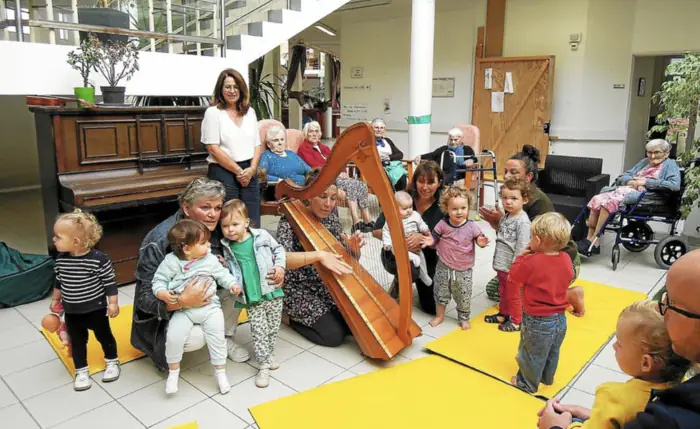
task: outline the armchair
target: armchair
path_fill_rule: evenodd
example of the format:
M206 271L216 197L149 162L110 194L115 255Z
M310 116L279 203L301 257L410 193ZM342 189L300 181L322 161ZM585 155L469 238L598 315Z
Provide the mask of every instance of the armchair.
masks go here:
M537 184L542 191L550 198L556 211L562 214L573 224L577 216L590 199L599 193L603 187L609 185L610 179L609 174L601 174L602 168L602 159L597 158L577 157L557 155L547 155L544 169L539 172ZM578 240L582 238L586 230L585 224L581 221L572 232L573 239Z

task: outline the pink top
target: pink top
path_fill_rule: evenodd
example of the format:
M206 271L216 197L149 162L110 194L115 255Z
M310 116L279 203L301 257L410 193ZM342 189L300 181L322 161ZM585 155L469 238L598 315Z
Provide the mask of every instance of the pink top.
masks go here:
M475 256L474 241L483 233L475 222L469 221L458 227L453 226L448 219L442 219L436 226L433 233L436 242L435 246L440 260L447 266L452 269L460 271L465 271L474 267Z

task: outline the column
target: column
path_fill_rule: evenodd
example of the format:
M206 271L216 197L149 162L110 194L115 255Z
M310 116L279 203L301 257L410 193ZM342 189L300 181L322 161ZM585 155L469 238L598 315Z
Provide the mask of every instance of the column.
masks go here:
M303 110L297 99L289 98L288 102L288 106L289 122L288 128L293 129L302 130L303 114ZM299 67L296 79L291 88L291 91L299 92L303 91L303 78L301 70L301 67Z
M434 29L435 21L435 0L412 0L411 42L410 65L410 88L408 125L409 147L408 159L411 159L423 153L428 152L430 148L433 63Z
M332 87L331 80L333 60L330 54L323 52L321 62L324 75L324 94L325 100L330 101L324 117L325 119L323 124L320 125L323 127L323 134L324 138L329 139L333 137L332 122L332 118L333 110L332 112L331 97Z

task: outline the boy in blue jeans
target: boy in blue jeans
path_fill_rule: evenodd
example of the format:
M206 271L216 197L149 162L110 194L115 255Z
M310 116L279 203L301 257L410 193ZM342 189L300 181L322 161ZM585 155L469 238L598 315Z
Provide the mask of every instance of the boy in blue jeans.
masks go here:
M568 289L574 275L571 258L562 250L567 246L570 236L570 224L560 213L549 212L537 217L531 224L531 240L528 252L516 258L511 268L508 279L514 289L523 291L523 299L524 315L522 321L518 354L516 358L519 368L518 374L511 379L512 384L530 393L537 392L540 382L550 386L553 382L559 359L560 349L565 337L567 326L565 313L569 304L567 297Z

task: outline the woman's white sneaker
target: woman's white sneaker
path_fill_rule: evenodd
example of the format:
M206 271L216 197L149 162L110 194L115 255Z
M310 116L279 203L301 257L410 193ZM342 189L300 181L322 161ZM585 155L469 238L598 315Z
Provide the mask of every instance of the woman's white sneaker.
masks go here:
M270 369L269 365L262 365L259 370L256 377L255 383L257 387L261 388L265 388L269 386L270 380Z
M120 376L120 372L121 372L119 364L119 359L105 360L106 364L106 368L102 378L102 382L106 383L116 381Z
M75 370L74 391L83 391L89 389L91 386L91 380L89 376L89 367L86 367Z

